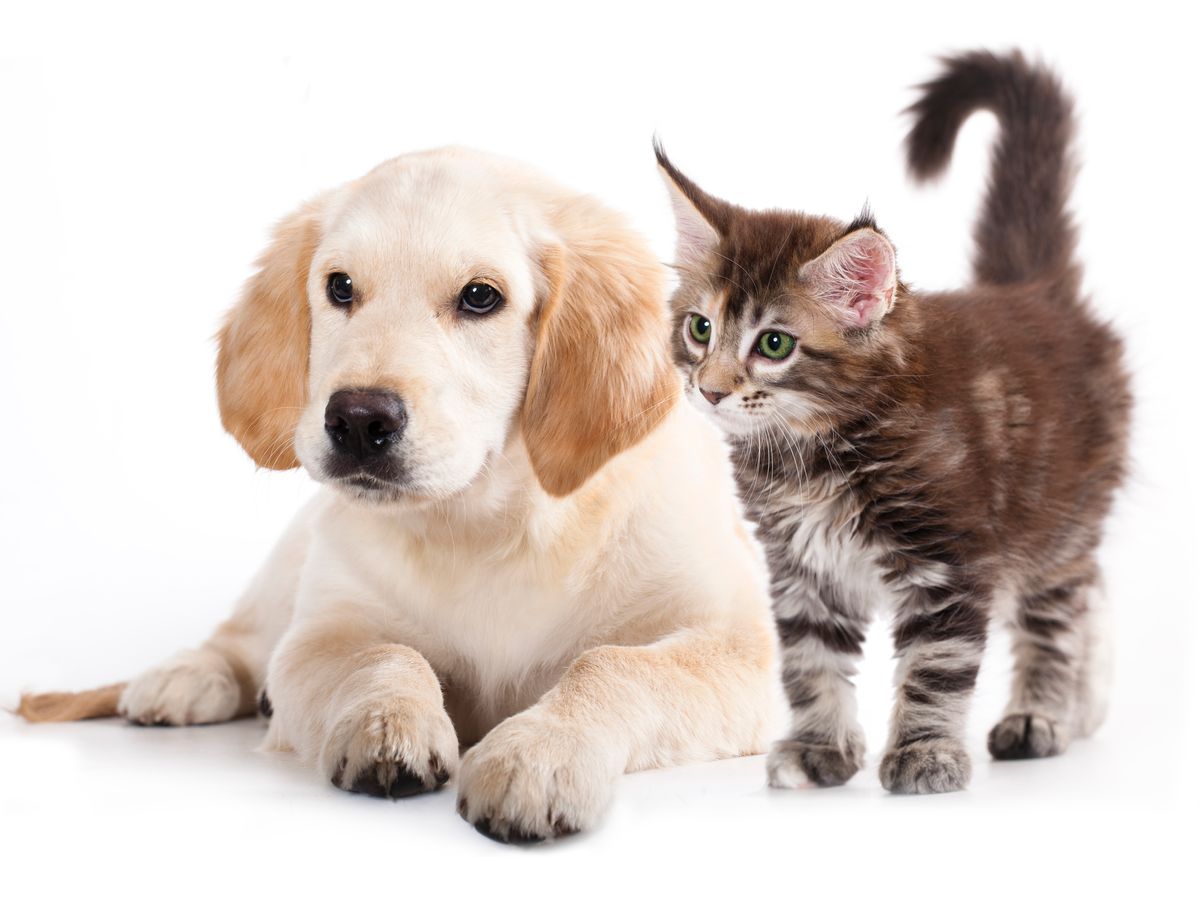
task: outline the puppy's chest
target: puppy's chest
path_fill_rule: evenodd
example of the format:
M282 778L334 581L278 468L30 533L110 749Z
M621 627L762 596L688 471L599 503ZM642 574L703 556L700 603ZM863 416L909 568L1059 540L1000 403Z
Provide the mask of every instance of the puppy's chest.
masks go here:
M886 569L881 562L887 551L886 538L862 525L863 502L841 477L829 473L803 482L775 483L748 501L748 510L769 559L775 612L782 617L798 613L814 598L840 606L844 611L866 614L894 598L895 589L884 579Z
M512 684L526 681L535 670L557 669L572 659L594 623L567 582L535 564L507 562L499 558L483 565L465 549L463 555L393 557L388 576L377 581L384 589L380 598L389 606L399 637L422 653L438 672L473 679L490 689L512 689Z

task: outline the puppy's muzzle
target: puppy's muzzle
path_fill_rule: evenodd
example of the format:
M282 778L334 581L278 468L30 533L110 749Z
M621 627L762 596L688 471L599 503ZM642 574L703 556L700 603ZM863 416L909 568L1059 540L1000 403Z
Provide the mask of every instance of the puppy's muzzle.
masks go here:
M325 429L335 453L345 461L355 462L361 467L370 467L388 453L401 438L407 421L406 410L400 397L390 392L371 390L341 390L331 395L325 411Z

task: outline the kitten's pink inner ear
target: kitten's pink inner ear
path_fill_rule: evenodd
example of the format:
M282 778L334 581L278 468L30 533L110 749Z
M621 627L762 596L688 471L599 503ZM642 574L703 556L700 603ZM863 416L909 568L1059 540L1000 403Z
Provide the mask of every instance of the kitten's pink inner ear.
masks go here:
M801 272L801 281L811 286L816 296L828 304L835 315L848 327L864 327L886 315L894 305L896 286L895 257L890 242L875 230L863 229L844 237L818 258L806 264Z

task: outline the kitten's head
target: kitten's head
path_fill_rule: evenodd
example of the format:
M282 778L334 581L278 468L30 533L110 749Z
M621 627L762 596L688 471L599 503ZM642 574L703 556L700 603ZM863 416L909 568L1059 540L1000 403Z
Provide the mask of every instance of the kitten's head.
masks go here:
M881 364L895 352L882 327L900 292L893 247L866 212L849 225L828 218L789 212L747 210L708 195L674 167L657 145L658 161L670 194L678 226L677 268L680 282L672 301L674 326L673 355L685 378L687 397L735 438L782 428L803 434L823 430L862 401L872 379L880 376Z

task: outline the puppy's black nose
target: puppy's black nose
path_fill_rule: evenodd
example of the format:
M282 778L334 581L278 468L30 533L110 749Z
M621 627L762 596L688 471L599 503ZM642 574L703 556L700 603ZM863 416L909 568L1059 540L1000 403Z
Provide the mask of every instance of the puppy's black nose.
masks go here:
M343 390L332 394L325 410L325 428L333 445L338 452L362 459L386 453L401 437L407 418L402 400L394 393L372 390Z

